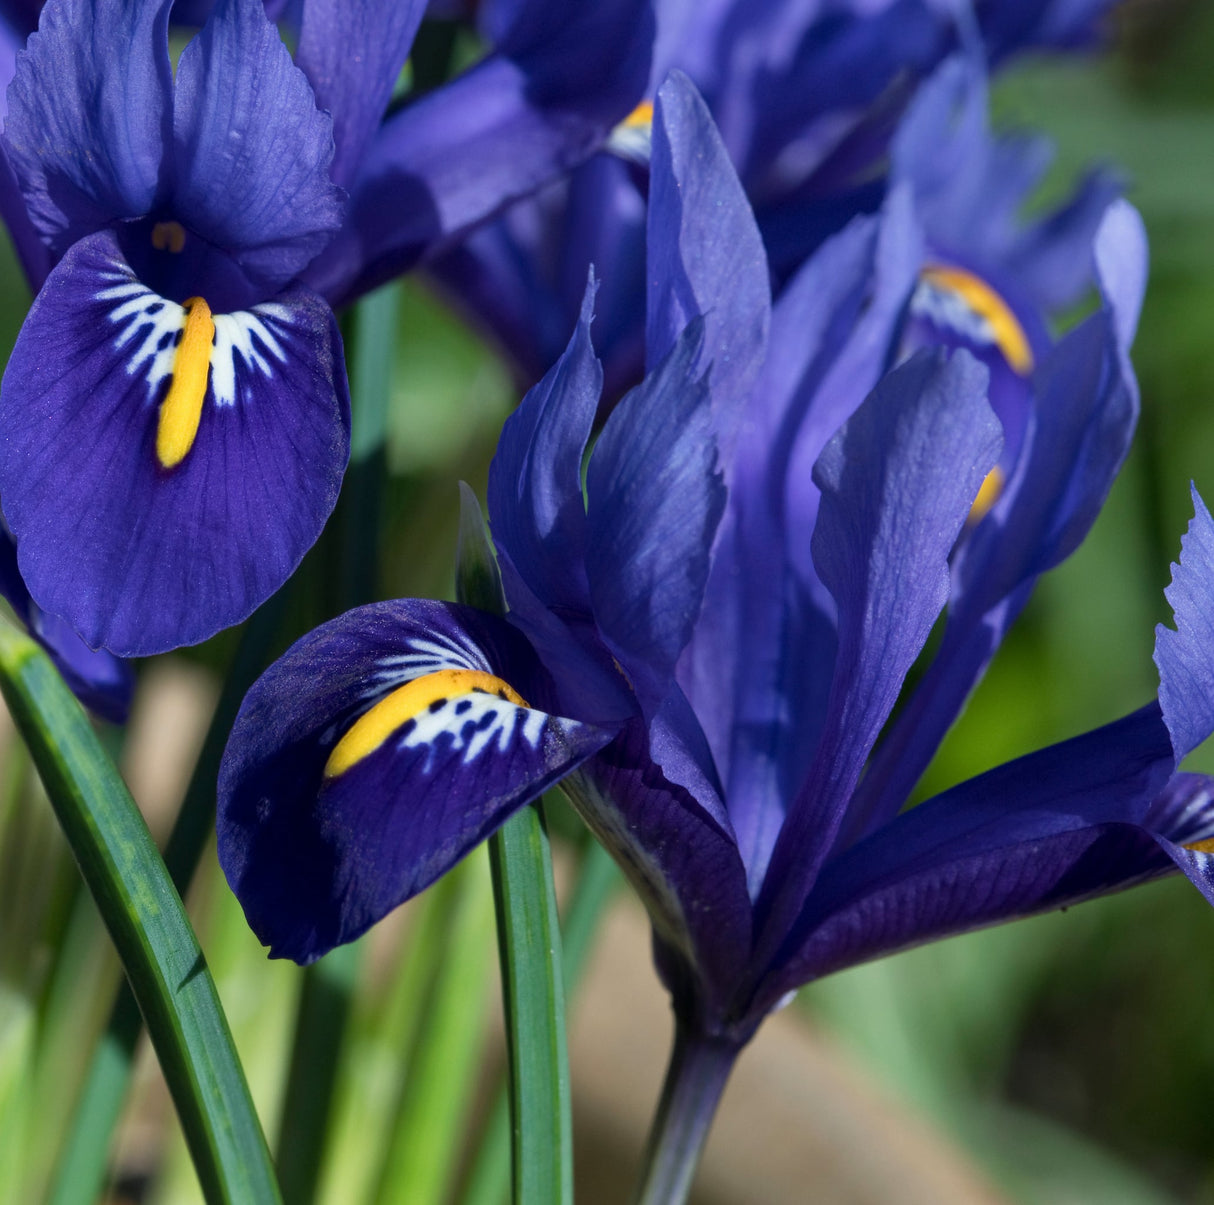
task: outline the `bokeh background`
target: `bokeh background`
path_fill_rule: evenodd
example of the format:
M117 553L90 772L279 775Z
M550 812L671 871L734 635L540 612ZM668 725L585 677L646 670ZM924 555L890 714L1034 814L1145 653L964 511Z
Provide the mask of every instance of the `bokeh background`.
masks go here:
M905 1142L922 1144L996 1199L1028 1205L1214 1203L1214 915L1185 880L1172 879L1094 904L922 949L809 986L778 1020L779 1041L811 1043L826 1062L802 1061L822 1117L856 1119L828 1192L818 1193L810 1164L799 1187L753 1179L723 1195L726 1172L700 1185L703 1202L912 1200L910 1181L885 1198L862 1164L890 1146L890 1117ZM1190 513L1190 479L1214 502L1214 12L1209 0L1134 0L1116 11L1111 48L1097 56L1017 63L993 87L996 124L1044 129L1059 147L1046 196L1095 160L1118 165L1150 231L1152 270L1134 358L1143 391L1143 416L1133 452L1092 534L1077 555L1046 579L927 776L924 794L1123 714L1154 694L1153 626L1170 618L1162 593ZM341 972L358 982L315 1199L334 1202L466 1200L475 1146L501 1060L492 1020L495 979L491 906L480 859L377 933ZM0 1202L40 1199L79 1084L85 1052L104 1021L118 970L26 759L6 728L0 738ZM501 422L517 398L508 372L491 351L415 277L401 286L380 534L383 596L450 596L459 477L481 492ZM282 1105L300 977L296 967L266 963L208 853L190 902L271 1137ZM199 648L142 665L139 701L128 734L108 733L157 834L166 832L238 636L230 632ZM661 1067L649 1066L649 1088L598 1093L576 1082L606 1038L577 1035L582 1004L575 1000L575 1099L579 1104L582 1200L621 1200ZM194 1201L199 1195L169 1107L146 1052L115 1156L111 1200ZM663 1018L628 995L651 987L643 925L625 909L607 925L627 974L599 950L584 985L630 1049ZM322 618L352 529L328 532L291 587L276 639L281 646ZM7 355L30 299L7 248L0 263L0 354ZM754 1119L795 1149L807 1115L774 1081ZM576 827L556 802L552 824L576 846ZM933 1199L977 1200L978 1188L952 1187ZM1205 748L1191 765L1214 773L1214 750Z

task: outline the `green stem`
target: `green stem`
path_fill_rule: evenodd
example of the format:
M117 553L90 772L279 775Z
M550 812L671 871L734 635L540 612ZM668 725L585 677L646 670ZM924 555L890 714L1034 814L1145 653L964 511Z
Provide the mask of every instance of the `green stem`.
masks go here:
M636 1199L638 1205L683 1205L688 1195L711 1124L738 1051L737 1046L690 1034L682 1025L677 1025L674 1045L660 1100L643 1161L643 1170Z
M571 999L582 976L605 907L620 881L620 873L612 857L591 837L585 844L562 927L562 951L566 1000ZM498 1205L508 1199L511 1167L510 1099L505 1082L498 1084L468 1178L463 1200L465 1205Z
M488 842L496 908L508 1058L514 1202L518 1205L552 1205L572 1201L572 1126L565 1024L565 998L560 931L549 844L540 801L516 813ZM494 556L475 495L461 482L461 515L455 591L460 602L503 614L506 605Z
M572 1201L572 1123L565 1031L565 1008L559 928L548 840L539 803L518 812L488 841L496 905L508 1052L513 1164L513 1198L516 1205L547 1205Z
M179 897L140 814L82 710L40 648L23 633L0 627L0 690L29 749L65 835L117 949L145 1019L181 1122L203 1190L209 1202L271 1203L280 1200L269 1155L215 987Z

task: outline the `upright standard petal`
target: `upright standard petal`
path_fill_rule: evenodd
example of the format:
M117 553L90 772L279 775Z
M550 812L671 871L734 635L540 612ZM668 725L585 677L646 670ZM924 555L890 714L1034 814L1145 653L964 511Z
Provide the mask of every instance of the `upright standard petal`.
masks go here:
M173 127L174 145L173 214L187 221L191 230L229 253L264 292L272 292L297 276L328 242L341 223L339 192L328 176L333 150L332 121L317 109L312 91L258 0L219 0L210 19L182 54L177 73Z
M524 640L500 619L451 604L406 600L358 608L320 627L299 641L255 683L241 707L220 768L218 830L220 862L253 930L275 956L308 963L338 944L348 941L445 872L512 813L611 739L611 733L530 708L517 689L541 688L541 671Z
M1090 247L1106 209L1121 191L1120 181L1109 172L1093 172L1065 205L1025 222L1021 216L1026 201L1039 185L1053 154L1045 139L1020 136L993 137L988 127L986 73L982 62L959 55L945 62L918 92L891 146L891 178L913 184L918 209L933 246L988 276L997 266L1005 266L1034 305L1051 310L1075 302L1090 283Z
M999 426L985 399L986 371L963 351L948 359L925 351L888 376L825 449L814 471L823 499L813 537L814 563L838 607L838 650L825 724L814 762L777 840L759 904L764 957L780 946L829 850L865 761L948 594L948 557L983 479L997 457L1001 441Z
M75 240L116 220L148 214L164 186L164 158L172 121L172 78L166 38L170 0L48 0L38 30L18 57L16 74L8 90L8 112L3 138L8 157L24 191L33 223L59 255Z
M686 331L657 370L623 400L611 416L593 452L587 472L588 578L596 623L636 693L648 719L656 713L673 683L675 665L688 641L700 609L708 573L712 541L723 510L725 492L718 467L707 382L696 374L704 328L698 318Z
M647 236L647 367L652 371L668 354L689 322L698 317L705 323L701 373L711 364L710 384L718 442L723 452L728 448L749 389L761 366L766 346L771 302L766 255L751 208L707 108L687 76L674 71L659 91L655 109Z
M816 748L834 655L834 614L806 588L797 570L812 522L787 510L785 488L796 435L825 373L854 324L866 324L883 305L872 297L879 222L873 218L859 220L821 249L785 291L774 309L769 353L747 407L735 453L725 515L718 533L702 612L678 667L678 676L711 745L753 894L757 894L776 835Z
M1072 331L1049 354L1033 378L1032 408L1017 461L992 510L970 531L954 555L948 626L936 657L874 757L854 803L848 840L896 815L1034 587L1037 576L1058 564L1078 546L1097 516L1128 451L1138 416L1138 388L1129 356L1145 279L1146 245L1140 219L1132 207L1121 201L1111 207L1096 239L1097 274L1105 300L1103 309Z
M244 618L284 582L314 542L335 502L348 455L349 405L340 341L331 311L320 299L298 287L248 311L212 315L201 298L180 305L154 294L133 276L111 231L79 241L55 269L30 311L0 385L0 493L29 591L43 609L67 620L88 643L126 656L148 654L199 641Z
M304 0L295 61L308 77L319 107L332 115L335 152L331 174L335 182L345 188L356 173L366 148L384 114L426 8L425 0Z
M602 392L602 370L589 337L597 286L592 276L586 287L580 318L564 353L539 383L530 390L505 424L490 468L488 502L495 543L512 570L545 607L590 609L585 572L586 516L581 477L582 460Z

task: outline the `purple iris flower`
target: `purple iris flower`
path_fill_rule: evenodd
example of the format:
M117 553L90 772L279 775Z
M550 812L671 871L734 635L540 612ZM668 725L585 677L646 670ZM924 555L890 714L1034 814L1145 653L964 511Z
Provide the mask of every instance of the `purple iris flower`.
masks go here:
M1145 246L1138 216L1123 201L1110 206L1094 244L1102 307L1042 356L1015 458L992 506L974 504L1001 455L1002 425L987 400L988 371L968 349L922 348L887 372L904 350L907 304L918 284L923 239L904 192L823 245L768 315L766 261L755 220L707 110L685 77L673 76L658 93L649 222L648 376L612 413L581 471L604 380L591 343L593 281L568 349L506 424L491 472L488 507L510 614L505 622L456 605L402 601L354 610L301 639L249 692L229 740L219 780L219 857L252 927L274 954L308 961L351 938L442 873L513 810L557 779L643 898L654 925L656 963L673 996L682 1049L723 1072L766 1015L793 989L826 973L921 942L1083 900L1181 868L1214 903L1214 784L1177 766L1214 727L1214 522L1200 500L1169 593L1178 629L1158 631L1159 700L1106 727L1015 761L904 812L909 791L1037 576L1072 550L1090 525L1123 456L1138 404L1128 355L1144 284ZM888 718L944 606L949 613L941 652L891 730Z
M858 213L877 211L889 189L908 179L937 196L936 213L973 201L972 190L980 182L989 191L979 227L987 253L1015 281L1019 262L999 252L1035 238L1052 247L1060 277L1045 289L1050 307L1074 301L1073 264L1085 272L1090 235L1117 186L1110 173L1094 173L1070 203L1022 230L1017 212L1044 172L1049 150L1037 139L992 140L986 128L984 70L1025 49L1075 46L1091 39L1109 3L935 3L926 0L818 5L786 0L700 3L660 0L650 96L672 67L688 73L706 99L755 211L777 287L828 237ZM510 210L428 269L454 302L490 334L526 385L537 379L560 353L579 310L588 264L603 268L594 329L610 403L642 376L646 168L603 153L551 188ZM964 40L973 80L958 127L940 124L940 105L918 104L917 87ZM611 141L622 155L645 154L645 114L640 108ZM962 227L943 219L933 232L943 252L974 244ZM1044 246L1024 286L1030 294L1044 282Z
M17 65L8 93L0 203L37 293L0 386L0 494L28 591L44 613L59 617L89 644L128 657L194 643L244 618L285 581L319 533L336 499L349 451L349 401L340 339L331 308L394 274L589 154L641 94L653 29L646 1L566 8L535 0L511 5L493 52L461 77L383 118L425 6L420 0L308 0L301 5L294 61L258 0L220 0L173 70L167 46L170 0L50 0Z

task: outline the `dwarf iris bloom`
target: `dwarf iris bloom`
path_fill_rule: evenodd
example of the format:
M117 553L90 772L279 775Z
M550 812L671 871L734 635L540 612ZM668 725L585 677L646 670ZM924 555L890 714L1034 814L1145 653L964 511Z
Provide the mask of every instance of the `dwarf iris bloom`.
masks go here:
M886 373L905 348L907 304L920 283L921 238L904 197L827 242L767 315L767 268L757 227L707 110L684 77L673 76L658 94L650 198L648 376L612 413L581 472L604 377L591 345L592 285L567 352L507 422L490 475L489 505L511 625L443 604L393 603L353 611L304 638L252 688L233 730L220 776L219 856L253 929L276 953L307 961L350 938L443 871L514 808L564 771L566 792L647 904L659 970L672 996L679 1033L669 1095L681 1132L703 1134L734 1056L788 992L816 977L906 946L1088 898L1180 867L1213 899L1214 783L1176 768L1214 725L1210 599L1214 591L1214 523L1200 501L1170 593L1178 629L1159 631L1160 700L1107 727L1011 763L899 815L914 782L1038 576L1072 550L1090 525L1124 453L1138 398L1128 357L1144 281L1145 249L1138 216L1123 202L1110 207L1094 245L1102 308L1043 354L1005 481L989 507L974 504L1001 455L1003 428L987 399L988 372L967 349L923 348ZM907 676L945 604L949 611L939 657L878 746ZM505 653L510 629L530 642ZM540 710L522 709L523 680Z
M30 272L49 265L0 387L0 495L28 589L42 611L63 618L91 646L136 656L196 642L245 617L292 573L334 505L348 454L350 399L331 301L348 300L589 152L643 85L651 29L643 2L611 6L608 15L567 14L545 25L524 5L493 55L456 81L380 124L423 10L421 1L354 6L311 0L301 6L296 63L256 0L220 0L172 72L167 41L169 0L51 0L17 65L9 93L0 199ZM564 72L584 67L582 99L573 104Z

